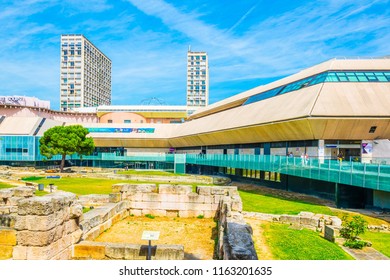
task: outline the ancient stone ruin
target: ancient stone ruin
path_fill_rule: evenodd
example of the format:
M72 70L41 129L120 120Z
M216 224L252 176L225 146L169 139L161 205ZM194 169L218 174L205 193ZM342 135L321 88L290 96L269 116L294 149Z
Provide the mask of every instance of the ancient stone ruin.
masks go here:
M250 226L245 224L242 214L242 203L236 187L197 186L195 194L190 185L179 185L161 184L158 189L155 184L117 184L112 187L113 192L108 196L109 201L83 215L81 203L86 200L78 200L74 194L59 191L42 197L33 197L34 189L30 187L23 187L0 190L0 249L2 253L0 259L18 259L22 260L35 259L145 259L147 246L128 243L124 244L95 242L96 237L109 228L118 221L131 215L138 216L149 214L158 216L179 217L196 217L200 215L218 220L219 240L217 251L220 259L257 259L253 244ZM153 248L152 259L174 259L179 260L184 258L184 248L180 245L158 245Z

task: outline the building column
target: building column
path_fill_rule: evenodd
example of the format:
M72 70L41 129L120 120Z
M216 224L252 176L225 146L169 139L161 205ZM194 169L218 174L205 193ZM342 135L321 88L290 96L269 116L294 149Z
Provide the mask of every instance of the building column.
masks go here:
M321 164L324 163L325 157L325 140L318 140L318 157L319 161Z

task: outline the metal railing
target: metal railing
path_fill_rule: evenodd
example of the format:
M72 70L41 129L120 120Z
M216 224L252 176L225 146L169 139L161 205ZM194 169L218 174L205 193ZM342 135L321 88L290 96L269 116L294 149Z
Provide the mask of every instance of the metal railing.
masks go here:
M306 159L298 157L292 157L272 155L202 155L186 154L186 163L201 165L257 170L276 172L283 174L296 176L350 185L379 190L390 191L390 165L385 165L378 163L365 163L350 161L340 161L332 159L312 158Z

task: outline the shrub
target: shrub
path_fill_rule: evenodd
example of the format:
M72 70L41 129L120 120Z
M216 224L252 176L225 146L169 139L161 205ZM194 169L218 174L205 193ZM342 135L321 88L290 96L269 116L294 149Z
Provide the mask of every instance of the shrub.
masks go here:
M366 246L367 246L368 242L361 240L349 240L344 243L344 246L354 249L361 249Z
M199 219L203 219L204 217L204 215L198 215L197 218Z
M348 216L345 216L342 218L343 222L343 226L341 230L340 229L340 234L344 239L345 237L346 241L343 245L347 247L360 249L367 245L367 242L360 240L359 239L359 235L364 233L367 227L367 221L365 220L360 216L353 216L352 219L348 219Z
M145 217L152 219L153 219L155 218L156 217L150 214L146 214Z

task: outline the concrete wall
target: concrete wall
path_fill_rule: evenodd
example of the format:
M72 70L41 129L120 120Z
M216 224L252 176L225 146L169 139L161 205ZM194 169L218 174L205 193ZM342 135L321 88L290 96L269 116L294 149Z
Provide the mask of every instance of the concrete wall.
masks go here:
M378 207L384 209L390 209L390 192L381 191L377 190L374 190L373 193L373 206Z

